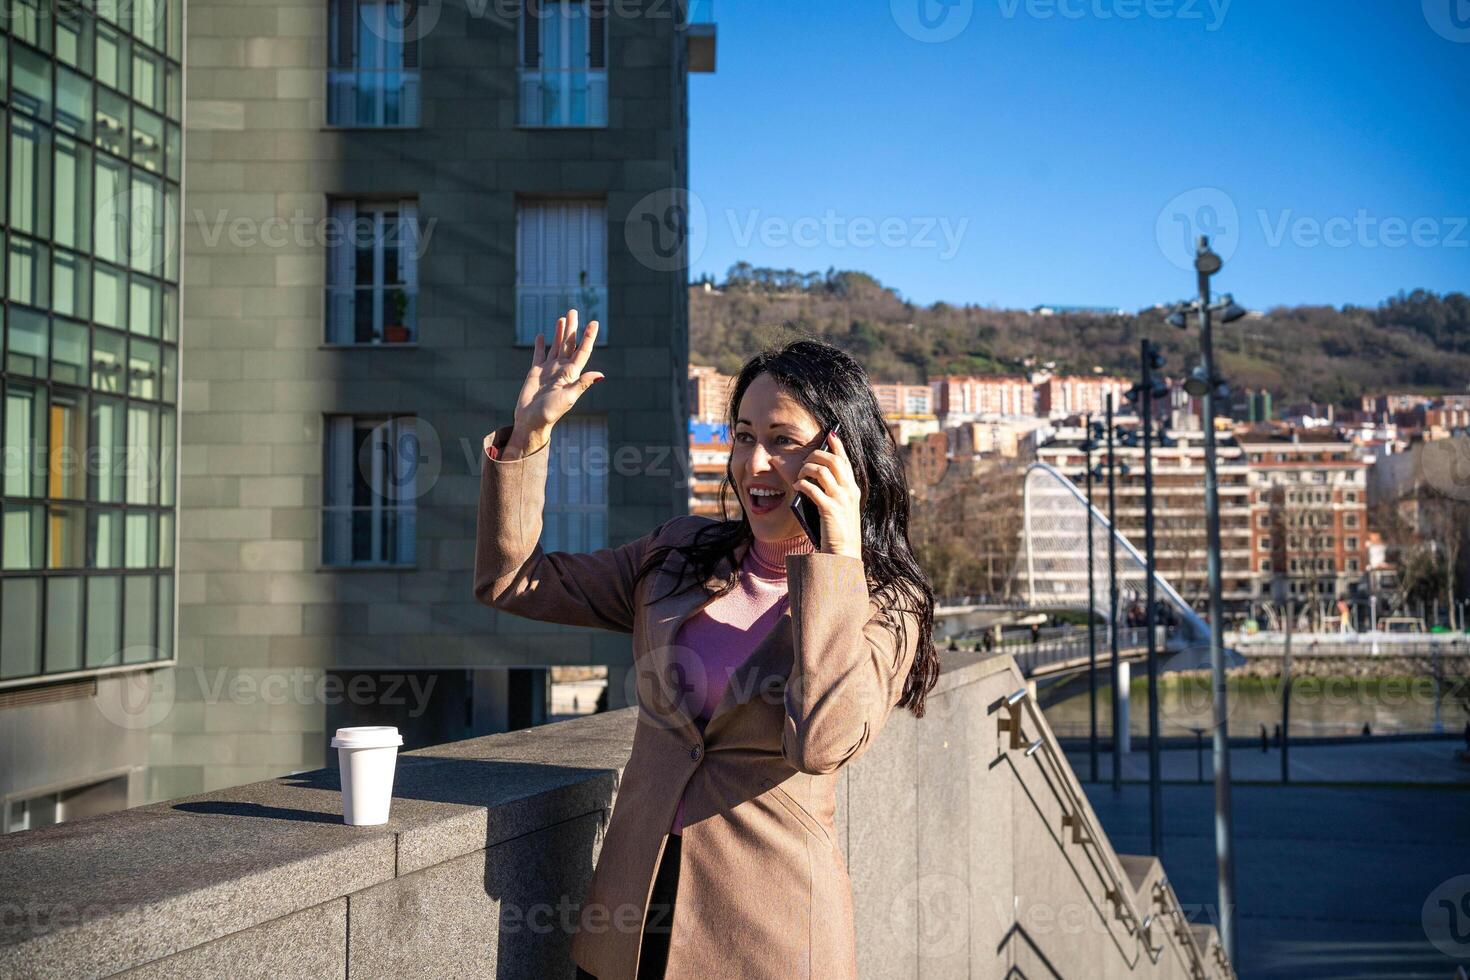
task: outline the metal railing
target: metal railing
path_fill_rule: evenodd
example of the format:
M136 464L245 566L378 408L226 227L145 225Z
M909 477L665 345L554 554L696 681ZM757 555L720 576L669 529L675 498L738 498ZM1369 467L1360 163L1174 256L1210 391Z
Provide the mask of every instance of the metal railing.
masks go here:
M418 290L404 285L371 285L367 286L328 286L325 292L326 343L330 344L351 345L386 345L417 342L418 338Z
M1047 781L1063 810L1062 828L1067 840L1089 852L1089 862L1099 874L1104 891L1104 901L1112 904L1116 918L1122 921L1127 932L1141 943L1144 952L1155 964L1163 946L1153 946L1152 929L1155 915L1141 916L1130 897L1127 874L1095 824L1072 770L1036 703L1026 688L1021 688L1005 698L999 708L1004 714L998 721L999 732L1008 735L1008 750L1023 750L1024 758L1039 757L1049 761L1051 772ZM1175 936L1180 946L1189 955L1191 976L1202 978L1208 977L1206 960L1171 889L1164 882L1169 908L1161 911L1175 919ZM1220 960L1219 964L1226 977L1233 976L1227 961ZM1034 739L1027 738L1027 730L1037 733Z
M532 69L522 68L520 72L520 95L519 124L525 126L548 127L606 127L608 112L608 78L606 69L576 68L553 69L549 68Z
M334 126L353 126L412 127L420 125L420 75L417 69L391 68L333 68L328 70L328 124Z

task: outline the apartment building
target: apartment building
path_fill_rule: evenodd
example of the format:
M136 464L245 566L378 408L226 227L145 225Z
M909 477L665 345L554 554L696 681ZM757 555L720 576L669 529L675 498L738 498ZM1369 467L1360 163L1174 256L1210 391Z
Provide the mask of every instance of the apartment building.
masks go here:
M1358 455L1352 443L1331 430L1246 429L1236 435L1247 460L1251 496L1252 560L1259 595L1269 598L1271 578L1284 575L1290 595L1299 599L1336 600L1356 591L1368 566L1368 462Z
M730 400L736 380L735 376L722 374L716 368L690 364L688 371L690 418L701 423L725 424Z
M721 509L720 488L726 474L731 442L728 422L704 422L692 417L689 423L689 457L691 469L689 512L718 519L735 516L739 506L731 494L728 513Z
M1110 395L1115 412L1120 412L1125 404L1123 395L1133 383L1126 379L1103 376L1065 376L1043 375L1036 378L1037 403L1036 414L1048 418L1064 418L1075 415L1101 415L1105 413Z
M1036 388L1029 379L1020 377L941 376L930 378L929 385L933 392L933 410L946 425L990 416L1013 417L1037 415Z
M1204 490L1204 452L1202 431L1169 430L1173 446L1157 446L1153 449L1157 570L1189 603L1201 611L1207 607L1208 587ZM1230 615L1244 612L1260 593L1252 563L1252 492L1243 450L1228 433L1217 436L1217 457L1222 553L1222 598ZM1143 448L1116 443L1116 461L1127 465L1126 474L1119 468L1116 484L1118 528L1142 552L1145 541ZM1078 425L1059 427L1052 439L1037 449L1037 460L1051 465L1081 488L1086 484L1085 431ZM1105 516L1108 511L1108 493L1105 481L1094 484L1093 503ZM1092 453L1093 466L1106 461L1106 450Z
M935 415L933 393L928 385L897 384L891 383L874 383L872 388L880 409L886 418L910 417L915 418L929 418Z
M100 16L41 40L8 38L15 82L10 108L48 124L55 182L94 172L93 202L127 192L180 219L154 235L168 259L159 270L119 259L110 240L12 206L11 269L26 268L32 291L8 295L52 316L52 369L33 368L31 429L99 440L158 447L162 478L149 487L107 472L60 517L5 518L55 543L6 545L6 665L36 661L11 640L12 612L29 599L45 677L73 674L68 657L94 672L157 661L144 709L118 695L103 738L77 728L78 705L54 709L37 731L34 768L7 778L6 795L73 784L77 744L92 746L83 768L128 775L125 802L161 799L330 763L328 737L339 724L396 724L412 746L538 723L549 711L547 668L565 664L610 664L610 704L626 703L627 638L518 620L477 604L470 590L483 435L508 421L538 333L570 306L603 325L593 363L608 376L557 429L551 448L543 547L583 551L627 541L688 508L687 251L675 220L687 187L688 74L714 69L714 25L692 22L686 5L537 0L470 5L269 0L247 6L202 0L189 5L188 134L181 132L183 19L176 1L145 34ZM11 585L11 545L42 569L76 560L76 586ZM66 383L87 390L86 345L92 350L86 409L57 398ZM96 613L70 640L71 604ZM74 499L43 472L34 486ZM188 296L179 325L178 267ZM179 442L177 497L170 477Z

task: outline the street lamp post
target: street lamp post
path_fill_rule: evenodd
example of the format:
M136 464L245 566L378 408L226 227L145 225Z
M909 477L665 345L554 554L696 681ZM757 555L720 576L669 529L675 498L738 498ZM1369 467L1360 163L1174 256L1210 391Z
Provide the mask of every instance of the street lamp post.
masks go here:
M1087 533L1088 591L1087 613L1088 617L1089 695L1089 739L1090 779L1095 784L1099 777L1099 761L1096 676L1096 631L1094 549L1093 490L1092 455L1094 447L1094 437L1092 417L1089 413L1084 419L1086 435L1083 442L1085 457L1087 512L1085 525Z
M1110 670L1112 749L1112 787L1115 793L1121 792L1121 777L1123 734L1120 724L1121 701L1119 659L1120 638L1118 629L1119 593L1117 574L1116 470L1114 412L1114 395L1110 392L1106 397L1106 439L1108 463L1107 478L1109 502L1109 575L1110 587L1109 626L1111 659Z
M1162 806L1158 674L1158 656L1156 632L1155 534L1152 459L1153 431L1154 370L1163 366L1163 356L1147 338L1141 341L1141 382L1138 399L1142 423L1144 474L1146 588L1145 602L1148 688L1150 833L1152 853L1161 859L1163 850L1162 828L1163 816Z
M1235 893L1230 764L1227 721L1228 713L1223 632L1221 549L1215 425L1215 398L1226 389L1214 368L1211 315L1219 311L1222 323L1228 323L1247 315L1228 295L1222 297L1218 309L1211 306L1210 278L1223 267L1223 260L1210 249L1208 237L1200 236L1195 264L1197 275L1198 299L1174 311L1168 319L1172 325L1187 328L1187 312L1196 312L1200 331L1201 367L1185 388L1189 393L1201 399L1205 457L1205 500L1207 539L1209 655L1211 664L1214 723L1212 750L1214 769L1215 832L1220 936L1223 949L1232 962L1236 960Z

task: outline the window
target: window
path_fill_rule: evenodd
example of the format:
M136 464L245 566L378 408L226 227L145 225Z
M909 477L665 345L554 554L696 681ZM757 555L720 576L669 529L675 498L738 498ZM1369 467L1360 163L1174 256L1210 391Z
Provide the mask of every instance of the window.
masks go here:
M408 417L331 416L326 419L322 525L323 563L330 566L387 565L412 564L415 560L415 503L420 455L416 418Z
M331 204L332 232L327 250L326 341L330 344L363 345L408 343L417 341L417 269L419 240L416 203L405 201L381 203L338 201Z
M543 517L542 547L548 551L586 552L607 546L609 460L606 419L598 417L566 417L558 424L549 451L546 501Z
M1345 514L1343 521L1343 526L1347 528L1358 528L1358 516L1355 514Z
M575 307L583 324L599 320L598 346L605 344L608 336L607 309L607 222L605 205L599 201L524 201L517 211L517 344L532 345L538 332L552 333L557 319Z
M607 59L607 12L605 0L525 0L521 20L520 125L560 127L603 127L607 125L608 98Z
M0 93L8 113L0 172L0 257L6 279L0 313L3 468L0 473L0 688L102 667L168 658L173 620L174 503L178 318L178 233L166 216L179 214L183 7L180 0L136 0L131 4L19 1L6 29L25 43L0 43Z
M328 125L339 126L376 127L415 127L419 125L420 80L418 36L429 22L419 20L422 10L418 0L331 0L329 11Z
M1350 572L1358 572L1360 569L1360 564L1358 559L1354 558L1347 558L1345 561L1345 571Z
M1271 559L1267 558L1265 559L1261 559L1259 563L1259 570L1262 572L1270 572L1272 569Z
M1345 549L1349 551L1358 551L1358 538L1355 536L1347 536L1345 539Z

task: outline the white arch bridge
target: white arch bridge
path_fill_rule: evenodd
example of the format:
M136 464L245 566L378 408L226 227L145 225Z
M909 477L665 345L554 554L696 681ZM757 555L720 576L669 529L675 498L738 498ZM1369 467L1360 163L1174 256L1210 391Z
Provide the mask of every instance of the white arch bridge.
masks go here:
M1098 619L1097 650L1099 664L1110 654L1109 535L1115 538L1120 617L1133 596L1146 596L1146 558L1124 534L1114 530L1103 511L1088 504L1084 492L1048 463L1033 463L1024 474L1020 543L1009 597L1000 601L960 601L935 608L935 642L973 638L996 626L1039 625L1055 612L1093 610ZM1162 671L1202 669L1209 666L1209 626L1169 583L1156 572L1154 576ZM1047 630L1045 641L1005 645L1028 677L1068 672L1088 665L1088 638L1085 626L1063 631ZM1119 627L1120 655L1132 658L1144 655L1147 637L1144 628ZM1094 592L1089 603L1088 582L1088 538L1092 538ZM1226 650L1227 666L1243 665L1245 659L1234 651Z

